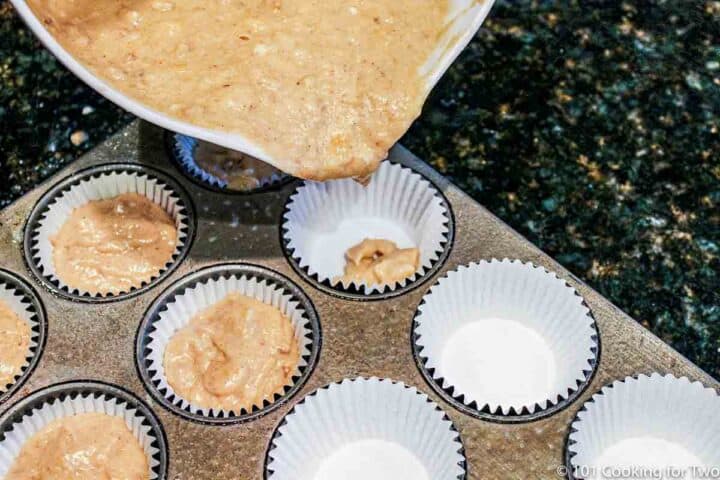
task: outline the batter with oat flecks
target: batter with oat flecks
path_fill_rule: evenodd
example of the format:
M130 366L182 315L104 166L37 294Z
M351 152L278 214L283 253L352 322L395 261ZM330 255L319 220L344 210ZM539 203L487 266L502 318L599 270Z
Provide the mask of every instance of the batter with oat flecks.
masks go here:
M281 393L284 386L290 384L293 376L298 371L299 347L291 320L275 307L238 293L230 293L224 299L193 316L188 325L176 332L170 339L164 353L164 370L168 383L178 395L195 405L205 408L229 410L239 413L243 408L249 410L254 406L262 406L264 399L271 399L275 393Z
M16 375L20 374L23 366L29 353L31 333L30 325L16 314L5 301L0 300L0 391L3 391L5 386L13 382Z
M147 457L141 445L127 426L123 418L102 413L84 413L53 420L33 436L24 444L4 480L96 480L103 479L146 480L150 478Z
M317 179L362 176L371 173L419 114L427 92L421 70L445 32L450 0L180 0L27 0L30 7L58 42L86 67L121 92L166 115L216 131L237 134L260 146L279 169L298 177Z
M171 260L178 241L178 232L171 216L158 205L143 195L135 193L127 193L108 199L94 200L73 210L56 235L51 237L53 266L57 277L70 287L94 294L101 294L127 292L133 287L139 287L160 273Z

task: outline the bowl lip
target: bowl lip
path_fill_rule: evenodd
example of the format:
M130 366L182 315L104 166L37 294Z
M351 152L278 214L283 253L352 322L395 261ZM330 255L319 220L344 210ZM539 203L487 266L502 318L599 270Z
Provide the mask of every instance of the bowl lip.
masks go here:
M165 129L163 135L163 142L167 157L171 160L172 165L188 179L196 185L208 191L230 196L245 197L265 193L276 192L280 190L288 184L296 180L293 176L282 172L283 177L278 181L246 191L220 187L204 180L192 172L180 161L176 142L178 135L198 141L202 141L199 139Z
M279 430L287 424L287 419L291 416L296 414L296 408L316 396L321 392L331 388L340 386L347 382L366 382L377 381L378 383L385 382L402 387L405 391L415 389L415 394L419 396L425 396L426 402L437 411L443 412L442 421L447 421L450 425L450 430L456 434L454 440L460 444L458 451L462 459L457 463L463 471L455 480L466 480L469 476L470 465L468 461L465 447L461 433L457 428L454 421L440 403L435 400L417 386L387 377L382 377L360 375L351 376L327 383L316 388L305 395L282 416L274 427L266 445L263 464L263 480L271 480L276 471L270 469L270 459L272 450L277 449L276 440L283 435Z
M289 247L290 242L285 225L287 221L285 217L290 211L290 206L293 202L293 198L309 180L301 180L296 183L287 198L280 214L279 233L280 243L283 255L295 272L304 280L315 288L338 299L365 302L381 301L404 295L419 288L435 276L445 265L455 245L456 227L455 213L444 191L430 178L415 168L387 158L384 162L394 166L396 165L409 170L411 174L416 174L429 183L429 187L440 200L442 206L445 210L446 225L448 230L444 235L446 241L441 244L442 250L437 258L424 274L403 286L393 289L386 286L380 291L376 291L368 294L364 293L365 288L359 291L353 288L343 287L341 283L333 284L330 278L320 281L317 273L309 274L309 267L301 267L299 259L294 256L295 250Z
M12 426L16 424L36 408L48 403L53 403L66 396L81 395L94 395L104 396L120 400L137 411L136 415L140 416L145 424L149 425L158 450L156 456L158 460L157 471L159 480L167 480L170 453L168 446L167 434L161 421L151 406L129 389L119 385L101 380L84 378L64 381L48 385L33 391L27 396L15 402L0 415L0 437L4 441L5 435Z
M200 127L174 118L150 107L113 87L83 65L63 47L45 27L29 6L26 0L9 0L25 23L42 43L62 64L93 89L120 107L149 122L175 132L241 151L284 170L276 165L275 159L262 148L240 134ZM437 63L422 77L425 97L431 91L450 66L469 43L481 26L493 5L495 0L482 0L482 4L473 19L470 28L465 29L463 34L455 39L453 45L447 47ZM471 0L476 4L479 0Z
M145 164L124 162L110 162L87 167L71 173L52 184L38 199L29 214L23 228L23 256L27 268L44 288L57 296L80 303L108 303L133 298L152 289L170 276L186 259L193 245L197 229L196 209L191 196L182 184L163 171ZM57 197L85 180L114 172L128 172L147 175L160 181L169 188L182 204L186 218L185 225L186 236L185 241L178 254L174 254L169 264L154 278L140 286L131 288L128 292L117 294L95 295L81 295L68 288L62 288L44 274L39 264L34 260L33 253L34 244L33 233L37 227L42 215Z
M133 351L135 370L146 392L166 410L182 419L206 426L224 426L244 423L261 418L286 404L299 393L312 376L319 362L323 340L323 333L320 316L312 300L300 285L276 270L257 264L246 262L222 262L208 265L193 271L175 281L161 292L148 306L137 328L133 344ZM254 409L244 414L224 415L215 416L192 412L187 408L183 408L168 398L159 390L148 369L145 351L149 341L150 326L157 321L159 313L172 301L191 287L226 275L244 275L261 280L269 281L291 295L303 308L312 336L309 355L306 367L297 380L276 399L261 408Z
M455 409L474 418L494 423L505 424L519 424L532 422L552 416L573 404L587 389L595 377L602 359L602 335L593 311L582 294L565 279L561 277L555 272L543 266L530 261L507 257L501 258L491 257L478 260L469 264L461 265L447 272L436 280L423 296L420 302L417 306L411 322L409 339L414 362L427 384L441 397ZM417 342L419 336L416 331L419 324L418 318L421 314L420 307L425 304L427 298L442 280L446 279L450 273L457 272L459 268L474 264L507 261L517 261L535 268L541 268L545 273L553 275L582 300L580 304L587 309L587 317L592 321L591 326L594 331L592 338L595 342L595 347L591 348L595 356L590 361L590 370L583 375L584 379L570 395L544 409L537 409L532 413L515 412L513 408L509 414L489 412L480 409L483 407L473 408L457 398L463 394L452 393L455 387L442 388L442 382L437 381L426 365L428 359L421 354L423 348Z
M482 6L473 18L473 20L469 28L465 29L463 35L457 37L454 44L451 48L447 48L444 55L441 58L426 76L425 86L427 94L431 91L462 52L467 47L479 30L493 6L496 0L473 0L474 3L482 2Z
M196 126L173 118L149 107L129 96L124 94L94 74L71 55L42 24L25 0L10 0L22 19L47 49L51 51L62 64L92 88L109 100L135 115L164 128L208 141L217 144L232 145L253 156L270 162L270 157L260 148L254 145L242 136Z
M0 283L4 283L19 291L30 304L33 310L32 315L37 323L38 332L37 345L31 349L32 358L26 367L24 367L19 376L5 391L0 391L0 407L15 394L30 377L40 361L46 346L48 334L48 325L47 316L44 304L36 289L27 281L16 273L4 268L0 268Z

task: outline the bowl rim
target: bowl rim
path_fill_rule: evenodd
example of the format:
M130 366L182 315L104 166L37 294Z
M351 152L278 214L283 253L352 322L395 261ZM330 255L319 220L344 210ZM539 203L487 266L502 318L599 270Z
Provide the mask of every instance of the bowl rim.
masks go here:
M168 115L149 107L116 89L86 68L67 51L45 27L29 6L26 0L9 0L26 24L50 52L66 67L84 82L110 101L138 117L168 130L243 152L275 166L283 171L272 156L259 146L240 134L199 127L187 122L175 119ZM468 0L471 4L453 17L448 19L448 24L470 11L476 10L469 29L465 29L461 35L455 35L444 49L440 57L424 76L425 90L422 94L426 97L445 72L476 34L496 0ZM284 172L290 174L294 172Z

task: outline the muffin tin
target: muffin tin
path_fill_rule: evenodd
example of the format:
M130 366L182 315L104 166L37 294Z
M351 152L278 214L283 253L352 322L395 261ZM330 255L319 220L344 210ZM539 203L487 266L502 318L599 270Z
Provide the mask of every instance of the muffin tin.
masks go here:
M30 326L30 343L24 364L11 382L6 385L0 385L0 404L20 388L30 375L40 360L47 336L47 321L42 303L35 289L20 277L8 271L0 269L0 300L7 304L11 310Z
M390 160L383 162L365 187L351 178L330 182L303 182L297 186L286 203L281 226L281 240L285 255L296 272L308 282L329 294L357 300L379 300L401 295L421 285L439 271L450 252L454 237L454 223L452 210L443 194L427 178L400 164ZM342 275L345 264L344 252L366 238L379 238L393 241L400 248L415 246L420 250L420 266L413 276L394 284L370 285L337 281L335 277Z
M26 261L40 283L59 294L75 300L93 302L112 301L136 295L148 289L170 274L188 252L194 236L195 218L191 200L187 192L169 176L150 167L134 164L108 163L87 168L69 176L51 188L36 204L25 225L24 244ZM110 293L90 293L66 284L56 276L52 264L52 249L50 237L58 231L73 209L86 204L90 201L109 198L124 193L137 193L147 197L168 213L175 223L178 233L178 244L169 261L159 273L148 281L116 294Z
M247 421L264 415L279 406L296 393L308 379L317 361L321 346L321 329L319 319L312 303L299 287L286 277L269 269L250 264L227 263L202 269L181 279L163 292L147 311L138 329L135 354L138 371L151 394L166 408L186 418L203 423L221 425ZM278 308L293 322L301 356L298 372L292 378L292 383L284 387L283 391L261 405L235 412L197 407L175 393L161 372L163 368L162 352L174 333L187 324L194 314L207 308L224 298L231 291L252 297Z
M180 134L167 131L165 135L166 148L170 158L186 176L198 184L208 189L232 195L244 195L255 194L281 185L291 181L293 177L282 173L276 173L259 179L260 184L257 188L246 190L236 190L229 188L224 181L205 171L195 162L195 154L198 143L197 139Z
M551 415L573 401L587 386L595 372L600 352L600 339L592 314L577 291L554 274L530 263L505 259L486 261L462 266L442 277L423 298L413 322L413 350L419 366L428 383L453 406L471 415L494 421L512 423L534 420Z
M122 418L146 455L151 480L167 478L167 469L168 463L166 438L164 432L152 410L141 400L123 388L101 382L71 381L57 384L39 390L13 405L3 416L2 428L0 426L0 474L5 475L12 466L12 459L27 441L53 421L76 414L99 413Z
M566 475L566 442L571 423L585 401L602 386L625 377L654 371L688 377L714 389L719 384L568 272L402 147L395 147L389 159L422 175L440 192L453 214L454 240L444 256L422 282L394 296L365 302L330 294L297 272L283 251L281 227L288 199L302 182L296 181L250 195L229 195L206 188L187 178L167 156L162 129L137 121L0 213L0 266L32 286L39 300L37 312L47 312L47 340L36 356L37 365L0 404L0 429L6 430L26 404L58 389L66 382L128 394L140 405L146 404L151 418L157 418L158 441L168 468L163 478L178 480L273 478L266 465L288 415L299 404L313 403L307 395L358 377L392 379L391 384L414 388L440 409L459 434L465 479L491 479L560 478ZM603 352L576 394L541 418L522 418L516 423L503 422L503 418L482 418L463 409L425 376L411 341L417 309L436 280L465 264L504 258L522 260L555 273L584 299L598 332ZM136 358L136 341L146 315L152 315L164 291L228 263L256 269L293 287L311 306L318 327L317 348L309 359L305 377L270 408L262 409L239 423L217 425L184 415L165 406L142 375L142 348ZM195 232L185 255L157 281L111 302L71 297L34 273L23 248L26 221L45 194L78 172L100 164L119 163L153 169L187 192Z

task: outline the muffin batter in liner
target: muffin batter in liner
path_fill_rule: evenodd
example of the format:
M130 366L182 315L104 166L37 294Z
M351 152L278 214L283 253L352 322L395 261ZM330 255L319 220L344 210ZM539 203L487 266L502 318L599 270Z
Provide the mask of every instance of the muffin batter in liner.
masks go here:
M4 302L20 319L27 323L30 328L30 343L24 363L12 382L6 385L0 385L0 403L9 397L15 390L21 386L39 360L46 337L46 324L44 311L37 296L30 286L13 274L0 269L0 301Z
M167 446L164 432L158 420L147 405L130 393L113 385L91 381L79 381L58 384L36 391L14 405L0 417L0 477L5 477L26 441L54 420L73 415L87 413L101 413L122 418L146 454L150 471L148 476L152 480L165 480L167 473Z
M519 422L532 420L552 414L571 403L588 384L597 366L600 347L598 331L590 310L576 291L553 273L529 263L506 259L501 261L493 259L460 267L440 279L423 298L413 322L413 352L421 372L432 387L456 408L470 415L502 422ZM483 354L481 342L493 337L486 349L497 348L503 351L504 359L500 360L493 354ZM488 330L477 333L476 326ZM532 383L537 378L546 380Z
M280 480L312 480L325 461L340 449L365 441L387 442L391 447L401 446L423 465L429 479L438 480L466 479L466 461L460 436L449 417L425 394L413 387L386 379L360 377L330 384L315 391L304 398L286 415L277 428L271 440L266 456L265 477ZM346 480L356 480L361 477L352 476Z
M106 164L84 170L64 180L47 192L34 209L26 226L25 239L26 256L33 272L49 287L62 295L83 300L104 300L122 298L151 286L169 274L189 249L194 229L192 207L188 196L177 183L160 172L147 167L129 164ZM53 248L50 238L59 231L74 209L94 200L109 199L125 193L135 193L143 195L162 208L174 221L178 236L176 248L167 264L150 280L118 293L92 293L67 284L56 275L53 260Z
M320 327L312 303L297 287L284 277L268 269L246 264L225 264L201 270L182 279L162 293L148 312L140 327L136 347L138 366L147 388L165 407L182 416L199 422L219 424L239 422L264 414L280 405L298 390L309 376L316 361L320 345ZM291 320L300 352L299 362L290 382L284 386L282 391L276 392L265 399L262 405L254 405L249 411L243 408L239 412L217 408L209 408L196 405L178 395L166 379L164 369L164 355L167 344L176 332L187 325L194 315L224 299L230 293L237 293L253 298L276 308Z
M218 190L226 193L241 194L255 193L276 186L283 184L293 178L279 171L269 176L266 176L258 179L260 184L257 188L246 190L239 190L228 188L227 183L223 180L201 168L195 161L195 153L198 143L198 139L177 133L167 132L167 137L166 141L171 152L171 158L175 159L182 171L192 179L204 186L214 190Z
M438 189L429 181L409 168L385 161L370 178L366 187L354 180L348 179L319 182L305 181L289 198L284 214L282 227L283 247L290 262L299 274L326 292L348 298L362 299L381 298L398 295L420 284L438 270L449 253L454 233L452 214L448 203ZM417 247L420 251L420 266L413 276L391 285L368 285L356 282L344 283L336 279L344 274L345 251L368 237L393 241L400 248Z
M601 478L601 467L606 466L600 457L609 449L627 440L642 439L633 445L626 444L620 446L621 458L613 457L613 466L626 465L644 467L654 467L644 464L640 457L658 450L645 442L669 442L671 450L662 451L664 466L680 468L705 466L720 467L720 394L715 390L685 377L678 378L671 374L653 373L649 376L643 374L606 385L582 406L571 426L566 448L566 461L570 479ZM583 467L596 467L598 476L583 477ZM688 453L700 461L683 467L683 456ZM685 472L688 478L700 478Z

